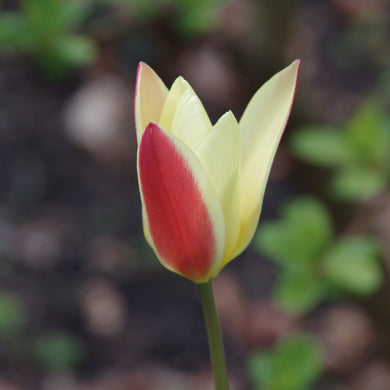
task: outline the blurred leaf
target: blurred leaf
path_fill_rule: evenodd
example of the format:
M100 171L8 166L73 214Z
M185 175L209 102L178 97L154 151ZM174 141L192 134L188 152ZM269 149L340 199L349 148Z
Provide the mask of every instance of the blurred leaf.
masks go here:
M372 292L379 287L382 280L382 272L379 260L380 249L379 244L375 241L366 237L354 237L350 238L345 238L336 243L324 257L324 269L330 281L340 288L356 294L367 294Z
M332 235L332 228L330 218L327 211L319 201L311 198L300 198L292 201L285 206L282 211L282 218L276 222L263 223L260 227L254 242L258 249L263 252L284 267L292 269L305 269L316 263L322 251L326 246Z
M210 30L216 26L217 22L218 13L221 6L227 0L174 0L178 9L178 16L175 20L176 27L182 35L191 38L196 35Z
M254 244L259 251L264 253L280 264L283 265L291 260L295 255L290 253L288 233L285 224L281 221L277 222L264 222L259 228L254 240Z
M368 199L369 198L379 194L387 187L387 178L384 172L372 169L368 169L361 167L355 167L346 169L336 173L331 181L331 192L340 199L352 201Z
M352 201L360 200L377 195L387 187L389 180L390 156L388 152L390 145L390 120L381 104L370 99L357 111L355 115L344 127L343 131L336 131L323 127L313 127L305 128L292 137L292 150L298 156L313 163L338 168L331 182L332 193L341 199Z
M50 49L48 48L37 57L38 64L46 74L46 75L55 80L60 80L67 77L72 67L86 65L93 61L96 55L96 49L93 41L90 40L86 37L75 35L68 35L60 37L55 41Z
M59 15L59 24L62 28L62 30L70 31L76 29L83 23L86 18L88 14L90 6L87 1L83 2L79 0L77 1L67 1L63 2Z
M25 323L26 317L24 309L19 300L14 296L8 293L0 292L0 336L8 335L19 331Z
M35 341L34 346L34 353L38 362L44 367L50 370L60 371L69 369L77 365L81 361L83 354L83 348L79 341L74 337L72 335L60 332L54 332L45 335Z
M317 344L314 339L306 335L297 335L285 341L269 352L255 354L250 357L249 362L249 372L256 389L263 390L306 390L316 380L320 373L322 366L321 352Z
M62 27L59 22L61 15L61 0L23 0L21 3L22 16L29 29L29 32L37 43L40 43L40 46L45 46L47 41L49 42L61 31Z
M81 23L85 19L91 3L87 1L43 0L21 0L19 13L15 12L0 15L0 49L24 52L34 56L37 63L46 74L53 79L60 79L67 75L72 66L89 64L95 59L97 50L94 42L87 37L68 33L79 27Z
M93 41L86 37L78 35L66 35L60 39L57 43L56 48L56 52L59 58L61 58L69 64L76 65L83 65L91 63L95 59L97 52L96 47Z
M387 156L390 145L390 133L388 127L389 124L386 119L384 110L376 103L370 101L359 109L353 118L346 124L345 135L346 139L351 149L361 162L367 164L373 164L377 166L381 164Z
M285 219L293 228L301 230L301 236L305 235L307 240L313 241L306 247L310 243L299 243L306 248L304 248L307 256L309 257L318 251L318 248L323 248L330 239L332 235L332 225L330 215L322 203L317 199L309 197L299 197L289 202L282 211L282 214Z
M165 390L188 390L187 388L181 387L170 387L168 388L163 389Z
M294 154L303 159L312 163L330 167L337 167L351 162L354 157L343 138L343 133L330 128L318 126L312 126L301 129L294 133L291 142L291 148Z
M26 22L33 32L37 33L42 38L41 34L45 33L49 33L55 36L59 33L78 28L86 17L90 6L87 1L51 0L23 0L21 8L23 17Z
M19 16L14 13L8 12L10 13L4 13L0 15L0 49L4 50L12 50L21 51L28 50L32 47L29 31L23 20Z
M165 5L172 1L168 0L130 0L132 1L126 0L122 0L123 3L131 3L132 7L134 7L138 18L140 18L143 20L149 20L157 15L159 10ZM108 0L111 1L113 0Z
M277 282L274 296L277 303L282 309L290 313L298 315L304 314L312 309L323 299L327 292L325 284L311 273L302 273L284 272Z

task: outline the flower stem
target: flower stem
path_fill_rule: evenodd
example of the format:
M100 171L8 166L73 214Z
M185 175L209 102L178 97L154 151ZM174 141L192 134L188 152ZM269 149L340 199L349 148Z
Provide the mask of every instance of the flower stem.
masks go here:
M198 284L206 325L211 361L214 375L215 387L216 390L228 390L228 386L226 365L224 351L223 341L220 329L219 321L216 309L212 283L212 279L206 283Z

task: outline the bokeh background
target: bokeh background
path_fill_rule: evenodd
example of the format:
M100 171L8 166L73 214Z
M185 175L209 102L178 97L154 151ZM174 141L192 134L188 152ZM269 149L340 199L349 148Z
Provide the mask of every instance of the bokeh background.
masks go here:
M390 321L388 264L390 260L390 104L390 3L382 0L1 0L0 5L0 390L213 390L205 330L196 288L188 281L163 269L143 239L136 171L136 145L133 112L133 92L138 61L149 63L169 86L178 75L183 75L196 90L214 123L229 108L239 118L249 100L262 83L298 57L302 62L296 99L290 120L272 169L259 228L253 244L215 279L216 297L224 334L232 390L292 390L319 389L390 390Z

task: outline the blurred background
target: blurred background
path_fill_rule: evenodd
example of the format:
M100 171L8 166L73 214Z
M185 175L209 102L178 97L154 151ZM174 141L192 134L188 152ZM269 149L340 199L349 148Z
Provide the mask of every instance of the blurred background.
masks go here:
M138 61L151 65L169 87L177 75L183 75L198 93L213 122L230 108L239 119L252 94L272 75L300 57L302 64L293 112L271 172L258 232L251 246L215 279L217 305L221 318L232 390L295 390L318 389L390 390L390 191L390 3L384 0L0 0L0 390L213 390L205 329L195 286L161 267L143 237L136 169L136 145L133 112L133 92Z

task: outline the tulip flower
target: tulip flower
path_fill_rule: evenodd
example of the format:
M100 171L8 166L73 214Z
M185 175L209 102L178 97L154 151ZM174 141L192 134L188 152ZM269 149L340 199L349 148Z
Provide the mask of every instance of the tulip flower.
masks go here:
M218 274L221 269L244 250L252 239L259 220L263 197L271 166L275 153L288 119L294 98L300 61L296 60L269 80L254 94L238 123L231 111L226 112L216 123L212 124L200 100L188 82L181 77L177 78L169 90L154 71L143 62L138 66L135 96L135 117L138 146L138 157L137 166L142 205L144 234L158 258L165 267L197 283L205 283Z

